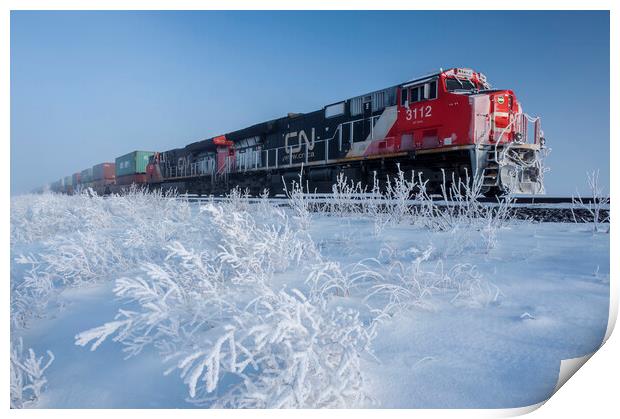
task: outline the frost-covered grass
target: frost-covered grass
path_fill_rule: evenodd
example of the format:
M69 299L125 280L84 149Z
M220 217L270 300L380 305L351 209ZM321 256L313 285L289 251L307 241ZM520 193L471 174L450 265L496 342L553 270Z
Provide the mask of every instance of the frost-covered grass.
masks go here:
M435 207L418 180L402 175L388 181L389 206L378 205L371 197L360 204L353 201L360 188L342 177L334 188L334 197L325 205L315 207L298 184L289 189L291 208L275 207L266 198L253 205L241 191L233 191L226 201L198 204L135 190L128 195L105 198L93 196L31 195L13 198L11 213L11 319L12 323L11 396L13 407L501 407L530 404L544 399L554 387L560 359L586 354L600 343L606 326L609 277L609 235L593 233L584 225L531 223L511 220L507 207L491 212L476 203L477 188L443 190L454 205L448 212ZM414 194L425 203L414 212L403 202Z

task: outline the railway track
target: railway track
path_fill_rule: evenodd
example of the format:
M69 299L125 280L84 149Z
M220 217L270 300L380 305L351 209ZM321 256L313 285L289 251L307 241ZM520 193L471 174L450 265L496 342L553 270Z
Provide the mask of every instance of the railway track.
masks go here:
M573 222L584 223L593 221L593 215L588 209L577 205L573 205L573 199L569 197L559 197L537 196L535 197L514 197L510 205L513 214L516 219L527 219L537 222ZM376 199L379 205L388 205L396 201L373 197L369 194L362 194L341 199L340 203L351 204L357 204L366 199ZM319 208L334 201L330 194L308 194L306 198L315 208ZM183 195L175 199L186 199L191 202L220 202L229 199L225 197L209 197L194 195ZM481 198L478 202L493 207L501 205L501 198ZM267 199L270 203L283 206L288 206L288 198L284 196L278 196ZM599 219L609 219L610 204L600 206ZM457 204L453 202L446 202L437 197L435 204L439 207L444 207L448 208ZM596 203L596 199L591 197L582 198L583 205L593 207ZM407 204L414 208L420 206L422 202L408 199ZM246 198L249 203L259 203L263 198L250 197Z

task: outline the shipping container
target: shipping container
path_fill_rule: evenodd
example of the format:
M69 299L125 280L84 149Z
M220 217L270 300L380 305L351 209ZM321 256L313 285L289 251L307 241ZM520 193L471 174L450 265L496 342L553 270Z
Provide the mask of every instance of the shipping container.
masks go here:
M115 161L115 174L117 178L123 176L146 173L146 168L148 164L150 156L154 155L154 152L146 151L135 151L116 158Z
M72 186L73 184L73 177L71 176L66 176L64 179L64 185L67 186Z
M74 188L78 186L80 183L81 178L80 180L81 175L80 172L79 172L72 174L72 184L74 187Z
M116 185L130 185L134 183L139 185L142 184L146 184L147 182L147 175L145 174L130 174L132 175L118 176L116 178Z
M52 183L51 187L52 191L57 192L61 192L63 188L63 180L61 179L62 180L58 180Z
M92 171L92 181L111 180L115 179L115 163L106 162L93 166Z
M88 168L81 171L80 182L84 185L90 183L92 180L92 168Z

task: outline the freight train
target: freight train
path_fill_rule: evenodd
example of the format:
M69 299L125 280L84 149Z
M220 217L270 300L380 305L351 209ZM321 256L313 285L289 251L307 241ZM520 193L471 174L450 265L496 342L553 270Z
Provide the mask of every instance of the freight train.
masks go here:
M484 194L497 195L505 193L544 194L543 173L543 159L546 149L540 118L528 117L512 89L492 89L484 74L465 68L451 68L331 104L313 112L295 113L200 141L172 150L156 152L136 151L116 159L114 178L105 176L99 168L74 174L68 187L62 179L51 188L66 192L90 186L100 193L119 192L132 183L146 185L152 189L175 189L179 192L203 195L221 195L238 186L256 195L267 188L271 194L282 193L285 185L302 177L304 188L318 192L330 192L338 175L342 173L350 180L370 186L375 178L382 181L401 170L405 172L415 171L435 190L454 179L482 179Z

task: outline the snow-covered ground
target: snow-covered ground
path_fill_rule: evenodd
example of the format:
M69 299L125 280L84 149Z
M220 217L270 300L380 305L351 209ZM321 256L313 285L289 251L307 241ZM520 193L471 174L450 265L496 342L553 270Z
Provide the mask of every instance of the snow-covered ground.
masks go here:
M137 192L125 197L34 195L13 198L11 212L12 356L12 403L17 407L294 407L507 408L534 404L549 397L557 382L560 360L589 354L601 344L607 324L609 300L609 234L592 232L590 224L534 223L495 217L469 218L467 214L438 222L396 207L387 216L370 207L362 213L335 204L328 212L308 213L302 198L293 196L293 208L275 208L265 200L251 205L237 194L226 202L196 204ZM28 348L33 348L35 362L28 363ZM41 372L50 356L45 351L53 353L53 362Z

